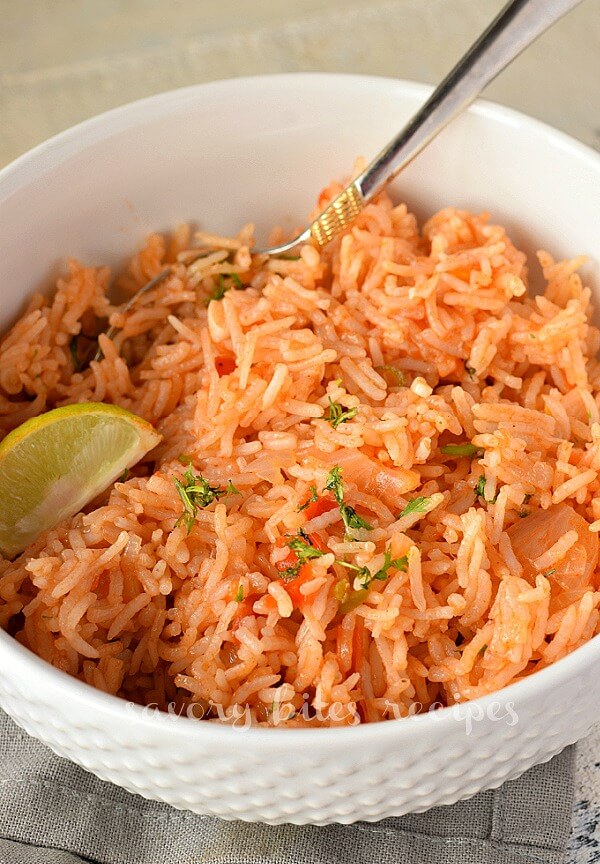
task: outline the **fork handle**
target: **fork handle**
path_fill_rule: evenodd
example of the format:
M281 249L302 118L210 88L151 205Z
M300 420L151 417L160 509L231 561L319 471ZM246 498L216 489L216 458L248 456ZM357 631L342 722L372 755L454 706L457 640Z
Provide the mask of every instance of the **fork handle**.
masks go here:
M503 9L436 89L428 100L396 137L378 154L354 183L364 200L368 201L412 161L447 124L465 109L502 70L549 27L581 2L581 0L512 0Z

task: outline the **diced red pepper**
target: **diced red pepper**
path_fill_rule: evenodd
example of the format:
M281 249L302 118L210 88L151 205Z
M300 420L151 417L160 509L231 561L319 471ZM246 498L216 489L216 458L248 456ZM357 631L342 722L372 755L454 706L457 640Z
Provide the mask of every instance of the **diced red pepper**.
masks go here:
M308 535L310 544L316 549L322 552L326 553L330 551L321 537L318 533L312 533Z
M284 580L277 580L287 592L293 603L294 607L298 607L301 603L305 602L307 598L300 590L303 585L314 578L312 567L310 562L306 562L301 568L297 576L292 580L286 583Z
M305 513L306 519L308 521L334 509L339 505L329 496L318 497L317 501L311 501L303 512Z
M215 367L219 377L231 374L235 371L236 366L236 362L233 357L223 356L219 356L215 358Z

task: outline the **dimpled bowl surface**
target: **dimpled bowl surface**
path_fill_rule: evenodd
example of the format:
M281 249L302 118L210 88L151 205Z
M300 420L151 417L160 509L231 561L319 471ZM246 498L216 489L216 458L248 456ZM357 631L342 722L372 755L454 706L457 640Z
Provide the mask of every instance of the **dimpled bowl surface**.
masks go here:
M0 631L0 704L26 731L90 771L133 792L201 813L266 822L328 823L372 820L450 803L513 778L583 736L597 718L600 701L600 641L598 637L552 667L477 702L408 719L345 729L293 730L233 728L145 710L96 691L41 661ZM0 265L2 291L1 326L9 325L34 289L49 285L67 255L89 263L119 265L148 232L189 220L215 231L234 232L246 221L255 221L259 241L273 224L297 225L305 218L323 184L349 173L355 155L372 156L417 108L429 91L421 85L383 79L328 75L297 75L231 80L167 93L106 113L43 144L0 172L0 229L4 249ZM586 275L595 291L599 291L600 156L538 122L490 104L480 102L451 125L396 181L394 193L423 216L447 204L490 212L529 254L541 246L559 256L589 254ZM539 274L532 259L533 283Z

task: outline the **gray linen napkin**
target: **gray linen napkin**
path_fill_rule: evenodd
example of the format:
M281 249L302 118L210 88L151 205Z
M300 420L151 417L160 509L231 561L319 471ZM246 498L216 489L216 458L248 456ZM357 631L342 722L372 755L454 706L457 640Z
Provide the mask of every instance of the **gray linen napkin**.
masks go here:
M438 808L425 813L348 826L272 826L224 821L180 811L147 800L106 783L58 756L19 729L5 714L0 712L0 864L79 864L90 861L102 864L361 864L528 864L562 864L569 832L573 797L573 748L568 749L545 765L536 767L517 780L450 807Z

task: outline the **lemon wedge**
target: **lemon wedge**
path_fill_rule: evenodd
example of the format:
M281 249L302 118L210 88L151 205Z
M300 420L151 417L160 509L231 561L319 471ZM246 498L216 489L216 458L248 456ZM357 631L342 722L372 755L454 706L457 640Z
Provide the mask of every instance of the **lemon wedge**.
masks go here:
M79 403L55 409L27 421L7 435L0 444L0 551L5 557L12 558L24 550L42 531L53 527L60 521L75 514L137 462L160 441L161 437L148 422L122 408L102 403Z

